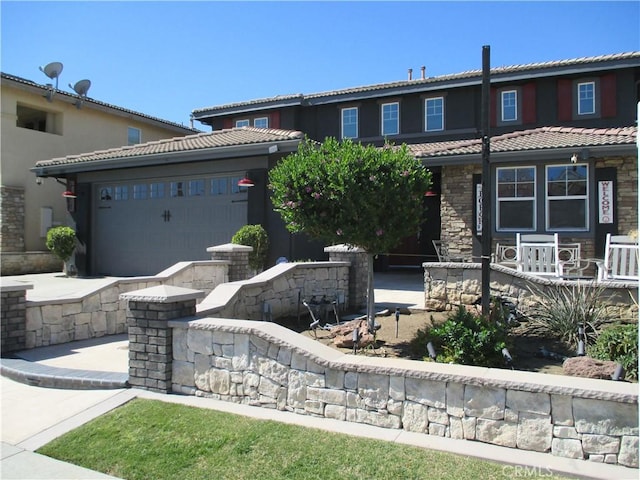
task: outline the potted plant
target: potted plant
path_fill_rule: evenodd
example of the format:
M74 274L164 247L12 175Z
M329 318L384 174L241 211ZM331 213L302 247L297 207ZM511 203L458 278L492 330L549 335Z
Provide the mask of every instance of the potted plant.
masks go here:
M47 233L46 246L56 257L63 261L63 271L66 276L74 276L76 272L75 266L71 260L73 254L76 247L76 236L75 232L72 228L64 226L59 226L50 229Z

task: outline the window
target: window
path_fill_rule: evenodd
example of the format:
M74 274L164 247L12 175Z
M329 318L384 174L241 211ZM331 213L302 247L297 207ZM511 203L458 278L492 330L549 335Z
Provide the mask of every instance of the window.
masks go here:
M552 165L546 167L546 219L546 230L588 230L588 166L585 164L579 165Z
M259 128L269 128L269 121L268 117L260 117L254 119L254 127Z
M222 177L218 178L213 178L211 181L211 195L226 195L228 192L228 182L226 177Z
M391 135L397 135L399 132L399 102L392 103L382 104L381 108L382 112L382 136Z
M440 131L444 130L444 97L439 97L437 98L430 98L425 100L425 131Z
M135 200L146 199L147 197L147 185L145 184L137 184L133 186L133 199Z
M194 180L190 180L188 184L189 188L188 192L189 196L205 196L205 179L196 179Z
M105 187L100 189L100 200L103 201L108 201L112 200L112 191L111 187Z
M137 128L132 127L128 127L128 136L127 145L133 145L141 143L141 130Z
M58 123L59 114L56 114L18 104L17 103L16 112L16 127L23 128L43 132L58 134L61 133L56 130Z
M183 182L179 181L177 182L171 182L170 189L170 193L171 197L183 197L184 195L184 186Z
M497 168L497 212L496 229L500 231L512 231L535 230L536 226L535 221L535 190L536 176L534 167L517 167L513 168Z
M513 90L509 90L501 92L501 118L503 122L507 122L514 121L518 120L517 95L517 91Z
M584 83L578 83L577 87L578 103L578 115L588 115L596 113L595 98L595 82L586 82Z
M115 195L114 199L117 201L121 201L128 200L128 186L126 185L120 185L115 187Z
M151 183L150 186L150 198L155 199L160 198L164 198L164 187L165 187L164 183Z
M237 120L235 123L236 128L245 127L246 127L250 126L250 122L248 119L244 119L242 120Z
M345 139L348 138L358 138L358 108L354 107L344 108L341 111L341 138Z

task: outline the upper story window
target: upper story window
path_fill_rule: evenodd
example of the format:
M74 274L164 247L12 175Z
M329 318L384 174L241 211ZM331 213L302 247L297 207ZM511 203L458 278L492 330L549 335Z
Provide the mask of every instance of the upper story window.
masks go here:
M551 165L546 167L546 230L588 230L588 165L584 164L576 165Z
M440 131L444 130L444 97L438 97L436 98L431 98L425 99L425 131Z
M22 128L55 134L60 134L59 127L60 121L59 116L62 114L58 114L41 110L23 105L17 103L16 108L16 126Z
M518 105L517 90L508 90L501 92L501 118L502 122L510 122L518 120Z
M245 127L251 126L250 125L250 120L248 119L243 119L241 120L236 120L235 124L236 128Z
M128 137L127 141L127 145L129 145L129 146L141 143L141 130L137 128L133 127L128 127L127 132Z
M341 139L352 138L358 138L358 107L351 107L349 108L343 108L341 111Z
M596 113L595 90L595 82L585 82L583 83L578 83L577 86L578 110L578 115L590 115Z
M393 103L388 103L382 104L381 108L382 114L382 136L395 135L399 134L399 105L398 101Z
M260 118L255 118L253 123L254 127L259 128L269 128L269 118L267 117L258 117Z
M535 230L536 202L535 188L536 184L536 174L535 167L528 166L526 167L511 167L497 168L497 207L496 230L501 231L530 231Z

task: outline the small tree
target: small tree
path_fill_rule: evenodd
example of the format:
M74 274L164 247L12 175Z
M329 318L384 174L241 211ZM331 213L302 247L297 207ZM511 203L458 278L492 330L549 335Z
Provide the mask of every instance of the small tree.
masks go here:
M246 225L240 228L233 236L231 242L235 244L250 246L254 249L249 255L249 266L256 271L261 271L266 263L269 246L269 241L267 233L261 225Z
M289 231L302 232L331 244L344 243L362 248L368 253L369 259L367 316L372 327L374 320L373 267L373 255L390 251L409 235L417 234L423 219L423 198L431 183L431 173L409 153L405 144L400 147L387 144L382 148L367 146L347 140L340 142L333 138L328 138L320 145L307 139L299 146L298 151L283 159L269 174L270 186L274 208L280 213Z
M46 242L46 247L58 258L64 262L65 266L65 272L67 272L67 263L71 257L76 247L76 236L75 232L72 228L64 226L59 226L50 229L47 233Z

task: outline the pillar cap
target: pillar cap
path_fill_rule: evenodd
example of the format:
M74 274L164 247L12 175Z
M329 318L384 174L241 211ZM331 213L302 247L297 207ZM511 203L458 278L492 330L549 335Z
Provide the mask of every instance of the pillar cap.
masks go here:
M328 246L324 248L324 252L331 253L339 252L358 253L366 253L366 251L359 247L347 244L338 244L336 245Z
M211 253L212 252L249 252L253 251L253 247L239 244L228 243L226 244L209 247L207 248L207 252Z
M33 289L33 284L29 283L22 282L16 281L9 279L4 278L0 278L0 292L6 292L17 291Z
M161 285L120 294L119 298L122 300L161 303L171 303L201 298L205 295L203 291L167 285Z

